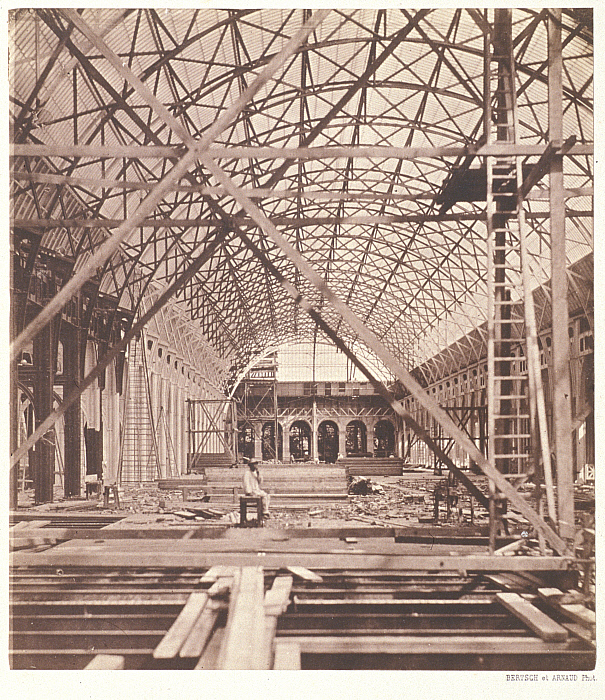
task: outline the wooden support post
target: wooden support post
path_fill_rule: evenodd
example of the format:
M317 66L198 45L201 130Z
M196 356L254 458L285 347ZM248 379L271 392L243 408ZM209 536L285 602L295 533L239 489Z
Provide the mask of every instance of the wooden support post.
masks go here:
M79 396L64 413L64 453L65 457L64 474L64 497L72 497L79 496L81 492L80 474L81 470L81 435L82 431L81 420L81 400ZM65 323L63 327L64 331L64 351L63 355L64 369L64 374L66 378L65 393L68 394L80 385L81 378L80 329Z
M556 461L559 535L564 539L572 539L575 531L574 516L572 434L571 427L571 394L569 365L568 306L567 295L568 289L565 221L565 203L562 155L554 155L550 162L550 214L551 260L552 322L552 376L553 398L553 426ZM562 92L563 69L561 39L561 9L549 9L548 14L548 80L549 138L556 143L561 143L563 135L562 121L563 117Z

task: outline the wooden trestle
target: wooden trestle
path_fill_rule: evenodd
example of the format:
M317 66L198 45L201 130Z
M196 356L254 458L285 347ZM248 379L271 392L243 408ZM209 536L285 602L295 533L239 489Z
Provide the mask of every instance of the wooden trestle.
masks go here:
M553 589L570 587L576 579L567 559L561 557L485 556L485 546L444 544L438 537L431 543L410 545L401 534L387 528L261 530L249 531L213 527L149 530L132 531L113 526L87 533L76 528L46 530L54 536L43 540L44 529L32 522L13 531L16 539L31 538L31 548L14 552L11 573L11 666L20 669L124 668L129 669L423 669L586 670L594 668L595 656L590 614L584 607L585 619L569 621L550 602ZM539 589L549 589L549 596L539 595Z

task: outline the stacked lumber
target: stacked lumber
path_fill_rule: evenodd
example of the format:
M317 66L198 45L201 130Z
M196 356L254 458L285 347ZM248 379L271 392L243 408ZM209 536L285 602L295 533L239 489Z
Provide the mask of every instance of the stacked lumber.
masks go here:
M348 457L337 460L337 464L345 467L347 477L358 476L364 476L368 477L377 476L402 476L405 465L404 459L398 458L349 457Z

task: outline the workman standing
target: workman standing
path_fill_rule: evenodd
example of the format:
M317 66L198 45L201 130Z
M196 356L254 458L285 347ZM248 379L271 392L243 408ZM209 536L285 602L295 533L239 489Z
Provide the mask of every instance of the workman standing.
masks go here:
M248 464L249 468L243 475L243 486L245 495L250 496L260 496L262 499L263 512L265 517L270 516L269 510L270 502L270 495L262 489L263 479L258 469L258 461L254 459L251 459Z

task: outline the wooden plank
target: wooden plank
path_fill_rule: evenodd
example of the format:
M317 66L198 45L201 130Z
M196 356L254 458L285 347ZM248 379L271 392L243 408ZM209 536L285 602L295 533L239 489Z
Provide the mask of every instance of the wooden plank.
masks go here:
M264 591L263 568L256 566L249 566L237 570L234 577L224 638L218 661L218 668L224 670L262 670L264 666L264 649L265 617L263 605Z
M29 528L36 529L42 528L46 526L51 524L51 520L47 519L45 520L32 520L30 521L26 520L22 520L14 525L10 528L10 532L17 530Z
M121 655L97 654L83 670L124 670L125 664L125 657Z
M500 603L537 634L545 641L564 641L568 636L567 631L544 613L516 593L512 592L502 592L496 594L496 600Z
M264 568L277 569L298 566L326 569L402 571L417 570L436 571L484 571L488 572L511 571L563 571L569 569L569 563L564 557L495 557L487 555L425 556L371 554L347 551L346 554L292 553L266 554L263 558ZM218 561L229 566L252 566L258 564L258 554L254 553L175 551L142 552L120 551L100 547L95 550L74 547L68 551L55 548L38 553L14 552L10 558L13 566L83 566L98 567L101 560L106 567L127 568L136 567L145 568L166 567L187 568L192 566L192 561L201 568L210 567Z
M179 657L184 658L200 658L216 626L220 612L223 606L218 602L211 599L206 604L202 612L194 624L189 633L179 652Z
M273 670L301 670L301 649L298 643L291 641L281 641L275 644L275 653L273 665Z
M525 538L521 538L514 541L498 549L494 553L494 555L504 556L508 556L513 554L517 551L523 546L527 544L527 540Z
M278 617L288 608L293 582L292 576L277 576L274 580L272 587L265 595L264 602L265 618L264 655L263 667L270 670L273 650L273 646L277 625Z
M154 659L171 659L176 657L207 602L208 596L207 592L197 591L193 591L190 595L185 605L177 618L162 640L155 649L153 655Z
M283 613L288 606L294 579L290 576L277 576L274 581L271 589L265 594L264 601L265 615L277 616Z
M594 628L592 631L584 626L583 625L571 622L563 622L563 627L568 630L571 634L589 644L592 648L596 648Z
M19 537L11 536L9 542L9 548L14 551L33 548L43 546L51 546L57 544L57 539L52 537L36 535L38 536Z
M232 588L235 572L235 568L231 567L226 567L224 569L233 568L233 573L225 576L219 576L217 579L207 591L209 598L215 598L223 596L230 592Z
M559 612L573 622L583 625L591 630L596 624L596 617L595 612L590 610L580 603L565 603L560 601L565 599L566 594L558 589L550 588L538 588L538 594L542 599L546 601L551 608Z
M220 565L213 565L200 579L200 583L212 583L216 582L220 578L233 577L235 569L232 567Z
M415 636L405 635L369 636L340 636L336 637L302 636L296 637L302 653L327 654L416 654L431 655L454 654L466 655L470 654L491 655L513 654L517 655L532 654L550 654L578 649L577 642L572 641L560 642L547 642L539 638L514 636L510 637L486 636L467 637L445 636Z
M207 644L200 658L195 667L195 670L218 670L218 660L221 648L223 643L225 631L224 627L220 626L216 627Z
M305 580L316 582L322 582L323 578L317 574L304 567L298 566L287 566L285 568L296 576Z

